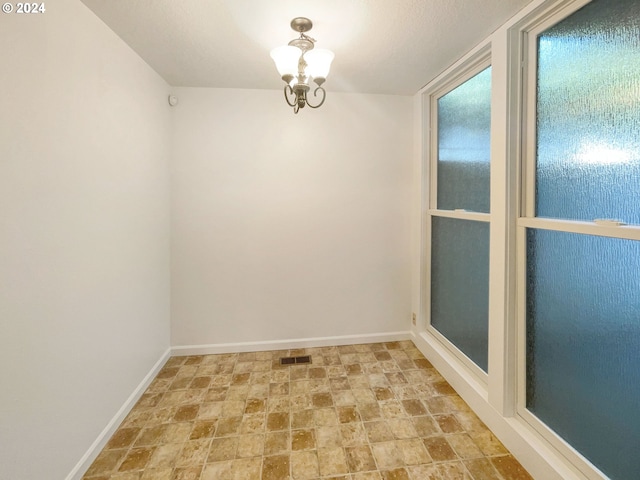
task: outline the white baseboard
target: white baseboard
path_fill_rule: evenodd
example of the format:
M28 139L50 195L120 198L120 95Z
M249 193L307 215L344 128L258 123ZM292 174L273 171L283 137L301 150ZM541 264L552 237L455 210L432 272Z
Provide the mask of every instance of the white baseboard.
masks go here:
M491 430L514 456L535 479L546 480L586 480L585 476L580 473L571 463L545 441L528 425L519 417L504 417L488 403L486 391L462 366L457 366L460 362L435 339L425 332L412 333L412 341L476 414Z
M107 443L113 434L156 376L171 355L171 348L166 350L114 416L68 475L65 480L80 480Z
M278 350L284 350L298 348L306 348L343 345L385 342L407 340L411 339L412 335L410 331L402 331L398 332L394 332L324 337L319 337L283 340L216 344L175 346L171 348L171 354L175 356L198 355L230 353Z

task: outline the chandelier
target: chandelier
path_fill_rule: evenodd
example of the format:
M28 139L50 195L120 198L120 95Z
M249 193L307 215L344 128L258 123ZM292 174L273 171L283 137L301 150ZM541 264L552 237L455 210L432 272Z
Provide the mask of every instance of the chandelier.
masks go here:
M328 49L315 49L313 44L317 41L304 33L312 28L313 24L308 18L298 17L292 20L290 25L293 30L300 33L300 37L290 41L288 45L274 48L270 54L282 79L286 84L284 88L284 96L289 106L293 107L295 114L307 105L311 108L318 108L325 102L326 92L322 86L325 81L335 54ZM317 86L313 91L313 97L319 100L309 103L309 92L311 88L311 79Z

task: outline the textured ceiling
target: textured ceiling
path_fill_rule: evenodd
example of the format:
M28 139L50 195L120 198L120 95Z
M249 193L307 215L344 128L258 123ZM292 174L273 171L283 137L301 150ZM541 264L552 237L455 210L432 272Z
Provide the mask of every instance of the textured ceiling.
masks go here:
M309 35L316 39L318 47L332 49L336 55L327 82L327 90L351 92L411 95L495 30L531 0L195 0L81 0L172 86L278 89L283 85L269 55L271 48L285 44L297 35L289 27L290 19L304 15L313 21L314 26Z

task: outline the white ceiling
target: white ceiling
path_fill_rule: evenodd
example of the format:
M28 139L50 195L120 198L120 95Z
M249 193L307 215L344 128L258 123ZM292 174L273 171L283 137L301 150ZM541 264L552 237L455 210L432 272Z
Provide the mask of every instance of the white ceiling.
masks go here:
M270 49L285 44L298 35L288 26L292 18L302 16L310 18L315 24L309 35L317 40L316 46L333 50L336 56L326 84L328 90L367 93L412 95L532 0L148 0L81 0L172 86L267 89L278 89L284 86L269 55Z

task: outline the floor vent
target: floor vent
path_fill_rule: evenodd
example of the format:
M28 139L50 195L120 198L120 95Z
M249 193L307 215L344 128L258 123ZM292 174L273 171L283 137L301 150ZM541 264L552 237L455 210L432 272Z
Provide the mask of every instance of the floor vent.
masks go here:
M280 360L280 364L283 365L304 364L308 364L311 363L311 358L310 354L305 356L289 357L281 357Z

